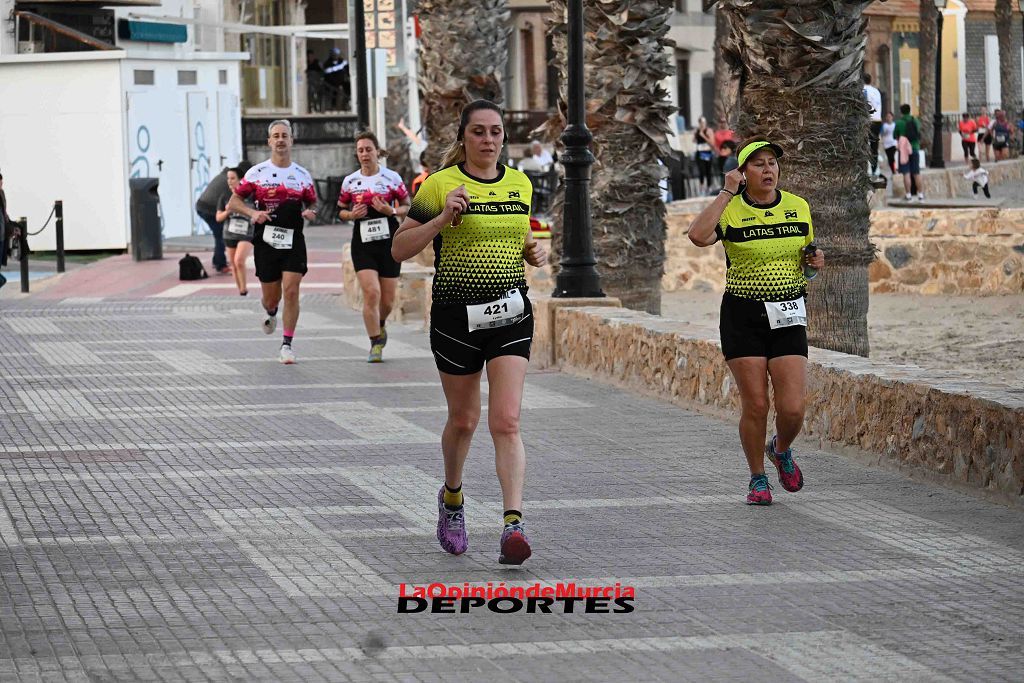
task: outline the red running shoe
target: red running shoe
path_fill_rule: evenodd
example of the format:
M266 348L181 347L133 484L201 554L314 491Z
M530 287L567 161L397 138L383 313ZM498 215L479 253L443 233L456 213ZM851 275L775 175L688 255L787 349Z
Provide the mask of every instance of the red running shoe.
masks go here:
M804 482L801 470L794 461L791 448L782 453L777 453L775 447L777 436L774 436L765 448L765 456L777 469L780 483L787 492L798 492L803 486Z
M749 485L746 502L750 505L772 505L771 487L765 474L759 474L757 475L752 475Z

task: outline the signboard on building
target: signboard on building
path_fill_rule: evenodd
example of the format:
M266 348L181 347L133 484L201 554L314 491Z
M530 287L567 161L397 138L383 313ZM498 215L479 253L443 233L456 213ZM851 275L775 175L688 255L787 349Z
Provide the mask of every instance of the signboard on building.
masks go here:
M404 34L405 18L405 0L362 0L364 4L366 49L382 48L387 51L387 62L388 75L397 75L405 72L405 61Z

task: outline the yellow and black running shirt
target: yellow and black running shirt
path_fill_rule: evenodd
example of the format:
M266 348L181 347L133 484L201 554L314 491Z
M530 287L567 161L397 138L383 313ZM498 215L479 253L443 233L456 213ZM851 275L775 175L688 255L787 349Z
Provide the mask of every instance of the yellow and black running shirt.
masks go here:
M435 266L432 294L433 302L445 304L474 304L492 301L514 288L526 287L523 252L526 238L529 231L532 188L529 178L522 172L502 165L498 167L499 174L494 180L484 180L468 175L461 164L440 170L426 177L413 200L407 216L423 225L443 213L446 195L464 183L470 198L468 210L463 213L460 226L445 226L434 240Z
M811 215L807 202L802 198L784 191L779 191L776 201L768 205L749 204L743 194L733 197L722 214L716 233L724 246L727 260L726 291L738 297L763 301L788 301L804 295L807 283L802 270L802 249L814 239Z

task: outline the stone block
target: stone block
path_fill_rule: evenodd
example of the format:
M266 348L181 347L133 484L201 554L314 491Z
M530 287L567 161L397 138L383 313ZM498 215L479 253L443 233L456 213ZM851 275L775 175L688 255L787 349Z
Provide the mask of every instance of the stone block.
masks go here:
M825 441L851 446L877 454L898 464L925 471L961 483L985 488L1016 500L1024 494L1024 399L1002 389L965 379L950 380L913 366L890 366L863 358L819 349L811 349L808 367L807 415L804 432ZM733 412L739 409L738 394L720 351L717 331L628 309L592 307L563 307L548 312L555 315L554 354L562 371L582 375L687 406L700 405Z
M559 298L531 293L530 298L532 304L535 321L534 328L534 337L531 352L531 367L538 369L557 367L559 360L556 349L560 348L559 338L563 331L556 322L556 312L562 309L577 307L621 307L621 301L615 297L597 298Z

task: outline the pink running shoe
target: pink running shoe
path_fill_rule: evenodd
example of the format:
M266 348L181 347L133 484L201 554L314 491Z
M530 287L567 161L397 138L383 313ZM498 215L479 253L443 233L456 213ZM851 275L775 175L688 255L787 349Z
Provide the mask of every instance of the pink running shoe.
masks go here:
M446 507L443 500L444 488L443 485L438 494L438 511L437 538L441 546L446 552L457 555L464 553L468 547L468 538L465 526L464 511L464 505L453 510Z
M771 487L765 474L758 474L751 477L746 501L748 505L772 505Z
M498 560L500 564L520 565L531 556L532 552L523 521L515 524L505 525L500 542L500 554Z
M765 456L778 470L779 480L784 489L789 492L798 492L803 486L804 482L802 472L793 459L791 448L782 453L776 453L775 447L777 436L774 436L765 448Z

